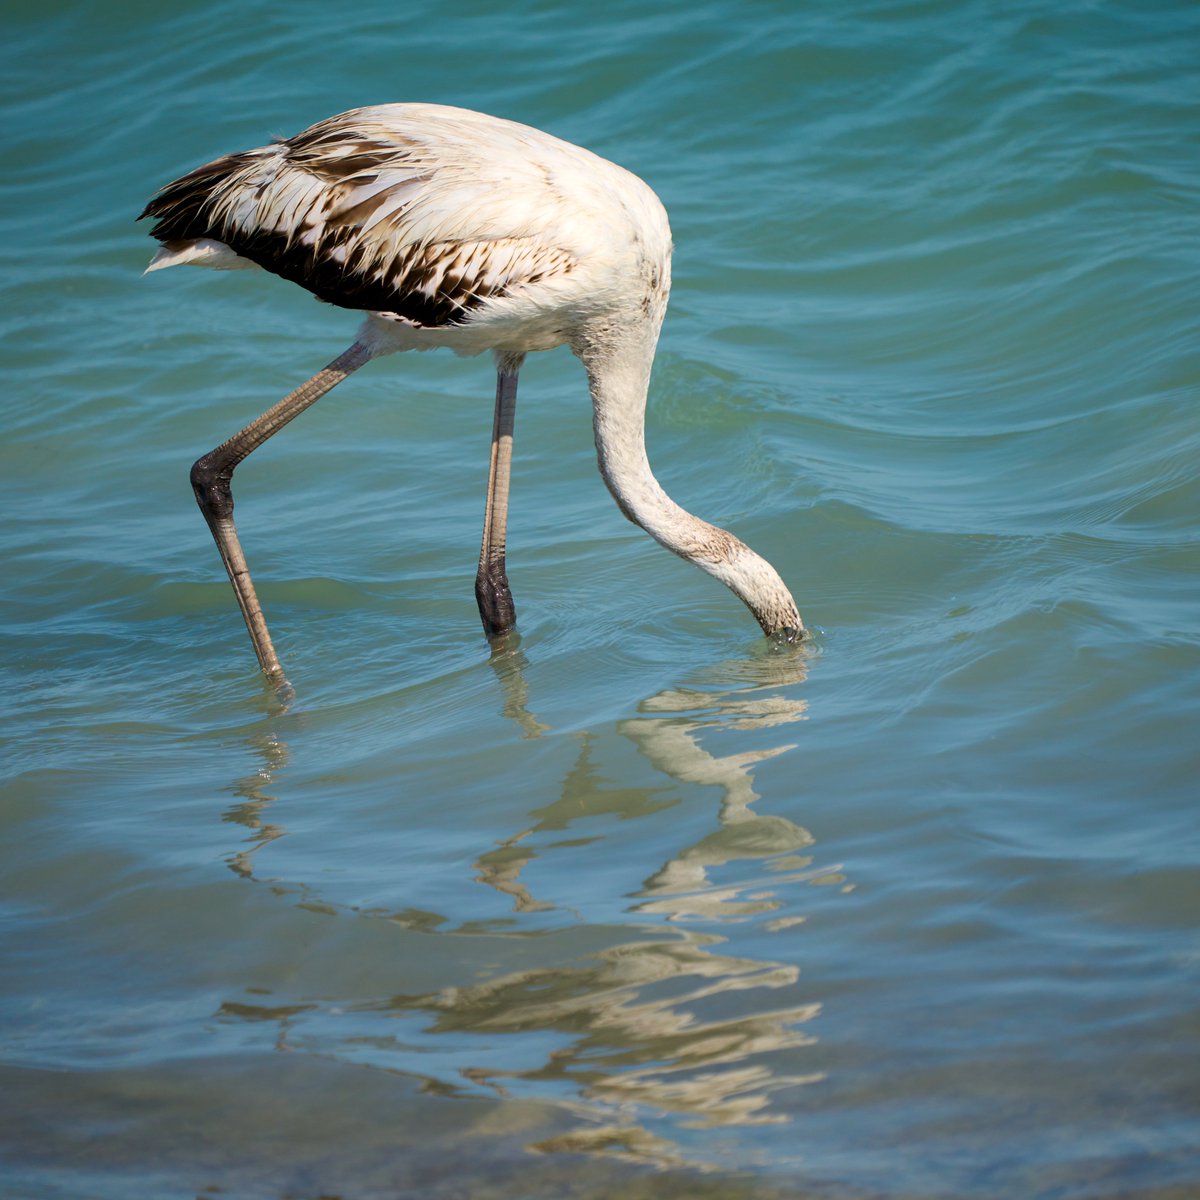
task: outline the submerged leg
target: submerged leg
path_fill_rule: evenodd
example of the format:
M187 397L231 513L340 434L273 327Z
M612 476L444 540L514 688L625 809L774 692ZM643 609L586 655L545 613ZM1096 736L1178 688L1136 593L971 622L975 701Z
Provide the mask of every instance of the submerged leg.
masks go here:
M232 584L263 672L272 682L283 683L283 671L271 641L264 616L249 573L233 520L232 473L239 463L275 433L372 357L371 350L356 341L347 351L253 422L196 462L191 469L191 482L199 506L210 528Z
M481 552L475 586L475 593L484 630L490 639L503 635L515 626L516 615L505 566L506 528L519 361L498 363L496 400L489 475Z

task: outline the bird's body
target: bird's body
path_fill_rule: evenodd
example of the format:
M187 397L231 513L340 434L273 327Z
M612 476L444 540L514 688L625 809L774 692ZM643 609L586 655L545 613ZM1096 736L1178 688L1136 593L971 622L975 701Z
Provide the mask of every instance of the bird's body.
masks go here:
M669 291L671 242L667 215L652 189L630 172L578 147L526 126L461 109L425 104L394 104L357 109L323 121L292 138L218 159L169 184L145 208L162 246L148 270L185 264L225 268L261 267L305 287L321 300L368 314L354 346L309 383L195 465L192 480L241 602L264 672L281 675L233 530L230 479L238 461L347 374L373 357L401 350L447 347L466 355L492 350L498 369L497 408L485 533L477 590L485 626L492 636L512 627L513 612L504 572L504 526L517 372L526 353L568 344L588 369L600 470L624 513L659 541L723 581L745 601L766 632L798 635L803 628L792 598L774 570L733 536L688 514L666 496L650 471L644 448L644 409L651 365Z

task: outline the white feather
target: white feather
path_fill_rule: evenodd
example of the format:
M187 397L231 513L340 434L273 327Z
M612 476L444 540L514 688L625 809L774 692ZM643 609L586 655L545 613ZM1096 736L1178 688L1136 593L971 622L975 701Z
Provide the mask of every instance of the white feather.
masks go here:
M221 270L260 269L257 264L238 255L223 243L210 239L198 239L179 246L161 246L142 274L146 274L169 267L181 265L192 265Z

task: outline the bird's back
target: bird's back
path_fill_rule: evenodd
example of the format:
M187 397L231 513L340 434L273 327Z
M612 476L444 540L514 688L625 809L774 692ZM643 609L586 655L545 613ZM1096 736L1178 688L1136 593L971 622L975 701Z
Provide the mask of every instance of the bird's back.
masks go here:
M163 244L161 266L186 261L235 266L243 259L299 284L329 303L381 314L414 328L435 330L489 318L488 310L523 305L534 310L606 304L638 277L665 289L671 242L665 214L653 192L636 176L581 148L522 125L460 109L421 104L395 104L358 109L324 120L294 137L212 161L165 187L141 214L156 219L152 232Z

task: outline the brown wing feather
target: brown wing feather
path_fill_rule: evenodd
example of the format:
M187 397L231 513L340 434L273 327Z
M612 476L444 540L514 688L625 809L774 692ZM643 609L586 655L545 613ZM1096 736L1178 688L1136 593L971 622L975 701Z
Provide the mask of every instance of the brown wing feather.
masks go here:
M569 253L526 236L495 236L497 230L461 228L462 237L436 238L438 184L458 192L465 184L417 138L375 128L358 128L346 113L269 147L228 155L200 167L163 188L140 215L155 219L152 234L162 243L212 238L262 267L308 289L321 300L343 307L389 313L424 328L458 324L484 301L573 267Z

